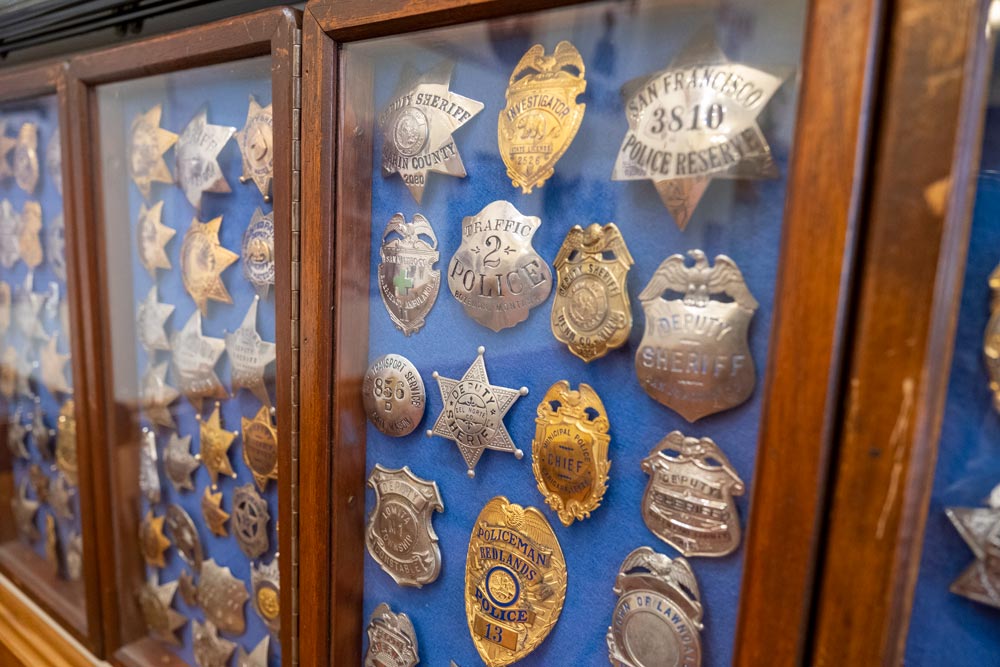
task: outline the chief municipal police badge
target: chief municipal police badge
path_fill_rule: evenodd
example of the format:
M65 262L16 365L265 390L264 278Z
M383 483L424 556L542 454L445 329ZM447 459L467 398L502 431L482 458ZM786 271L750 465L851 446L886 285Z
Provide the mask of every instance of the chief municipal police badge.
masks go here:
M532 46L521 58L511 75L506 93L506 105L498 118L498 142L500 152L513 186L521 188L523 193L530 193L534 187L540 187L553 175L556 164L569 147L575 137L584 117L585 105L576 103L577 97L584 92L586 85L584 63L577 49L568 41L560 41L551 55L546 54L544 47L539 44Z
M378 272L379 287L383 302L393 323L407 336L417 332L424 326L426 317L436 300L440 285L440 270L433 268L439 258L435 233L428 219L417 213L408 223L402 213L395 213L383 231Z
M556 535L542 513L534 507L522 508L499 495L488 502L478 516L471 535L467 557L465 584L465 604L469 630L480 657L488 667L503 667L520 660L537 648L552 630L563 608L567 586L566 562Z
M651 180L678 227L685 228L712 178L744 179L775 178L778 172L771 156L770 148L756 120L782 82L782 78L742 64L730 62L711 38L699 36L665 69L628 82L622 89L629 129L622 143L613 171L612 180Z
M462 242L451 261L448 273L449 288L452 294L463 306L467 314L481 324L497 332L526 320L531 309L547 300L553 285L548 265L532 246L532 238L540 226L541 218L522 215L509 201L494 201L474 216L464 217L462 224Z
M568 381L562 380L550 387L537 409L536 430L532 448L532 467L538 488L551 508L556 511L561 522L566 526L589 517L591 512L599 507L607 487L608 473L611 464L608 458L609 424L606 411L597 393L588 384L580 383L578 390L572 390Z
M639 297L646 319L644 334L635 357L637 376L644 390L656 400L677 412L690 422L733 407L747 400L754 389L755 371L747 340L749 325L758 304L750 292L737 265L725 255L716 256L714 266L710 266L704 252L693 249L687 253L694 261L694 266L687 266L683 255L675 254L663 261ZM665 299L662 294L667 291L681 294L681 298ZM728 301L721 300L720 295L728 296Z
M700 631L703 627L702 622L703 611L697 582L688 562L682 557L672 559L644 546L636 549L627 556L622 564L613 589L619 597L606 638L610 661L613 667L647 667L663 665L674 667L700 667L701 661Z
M977 559L950 585L950 591L974 601L1000 609L1000 484L991 493L986 507L969 508L965 507L950 507L945 510L950 521L973 553Z
M406 465L402 469L390 470L377 463L368 479L368 484L375 492L375 506L368 519L365 539L368 553L398 585L421 587L436 580L441 569L441 555L437 536L432 527L432 517L435 511L444 512L444 506L436 483L416 477Z
M643 518L650 531L686 556L724 556L738 548L741 536L740 521L733 496L743 496L745 486L721 449L709 438L687 437L679 431L673 431L654 447L642 462L642 468L650 477L643 497L642 510Z
M417 202L421 202L429 171L465 178L466 172L452 134L483 109L482 103L449 91L454 62L446 61L420 76L409 63L404 66L395 94L379 114L377 121L383 133L382 166L384 175L399 174Z
M367 626L368 646L365 656L364 667L413 667L419 663L418 646L415 630L408 616L404 613L395 614L387 603L381 603L374 610Z
M602 226L594 223L585 230L578 225L570 229L554 261L558 284L553 301L551 325L555 338L569 347L569 351L587 363L626 343L632 327L631 307L626 285L627 274L634 261L617 226L612 222Z

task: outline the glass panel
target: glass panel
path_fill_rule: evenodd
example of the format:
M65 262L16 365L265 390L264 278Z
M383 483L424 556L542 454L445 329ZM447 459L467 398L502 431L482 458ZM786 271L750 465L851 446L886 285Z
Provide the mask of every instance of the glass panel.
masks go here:
M979 178L947 396L923 548L906 649L907 664L985 665L995 663L1000 652L1000 490L1000 392L1000 308L1000 274L994 273L1000 260L1000 115L1000 70L995 59L989 104L986 113Z
M255 168L244 172L244 154L256 165L264 163L271 150L271 60L260 58L102 86L98 89L108 301L113 348L114 395L119 412L111 433L119 475L115 509L120 513L124 637L131 642L118 655L139 664L152 664L168 650L193 665L196 633L209 620L218 628L224 650L251 652L267 641L262 651L276 665L281 661L276 626L278 489L275 481L277 443L273 428L275 333L273 218L269 179L254 181Z
M344 136L370 133L374 143L362 173L339 169L370 230L367 303L346 305L367 315L367 342L343 341L374 366L359 387L368 403L366 516L372 517L364 569L364 623L382 602L410 617L423 664L481 664L477 646L492 656L523 656L523 665L607 664L608 636L638 664L660 664L700 648L705 666L731 664L743 559L739 527L748 516L755 457L797 95L805 2L729 3L720 11L678 2L601 3L343 46ZM686 550L700 593L700 605L677 586L626 577L621 597L613 589L626 556L643 545L674 559ZM627 584L658 591L663 608L685 609L684 619L642 614ZM402 492L403 465L422 480L435 482L445 510ZM480 514L497 495L541 513L497 512ZM604 418L610 423L608 489L602 494ZM387 617L370 626L363 651L383 640ZM570 235L572 227L616 223L627 251L607 227ZM567 527L542 494L571 517L571 501L580 503L577 518ZM598 397L557 392L562 379L575 391L589 384ZM374 362L386 354L403 355L414 367ZM442 558L439 572L427 526L432 524ZM411 404L421 378L427 410ZM482 345L488 382L482 377L476 350ZM630 111L638 130L628 135ZM704 630L695 630L702 607Z
M82 563L81 516L79 502L72 371L70 360L70 335L58 104L55 94L50 96L0 105L0 333L3 337L0 372L0 399L6 419L7 446L0 461L0 562L5 570L72 623L79 632L86 632Z

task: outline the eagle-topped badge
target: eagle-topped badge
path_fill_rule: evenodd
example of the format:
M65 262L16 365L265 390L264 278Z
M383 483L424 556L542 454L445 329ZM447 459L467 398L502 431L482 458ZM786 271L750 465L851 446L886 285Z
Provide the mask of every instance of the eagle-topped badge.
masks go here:
M395 326L408 336L419 331L425 325L426 317L436 300L440 285L440 270L433 268L439 258L436 235L428 219L417 213L409 223L402 213L395 213L387 224L382 237L378 273L379 287L383 302Z
M644 334L635 358L637 376L644 390L654 399L677 412L690 422L744 403L752 393L755 382L755 370L747 339L749 325L758 304L750 292L736 263L724 254L716 256L714 265L710 265L704 251L692 250L687 253L694 261L694 266L688 266L683 255L675 254L663 261L639 297L646 319ZM684 296L668 299L663 296L668 291Z

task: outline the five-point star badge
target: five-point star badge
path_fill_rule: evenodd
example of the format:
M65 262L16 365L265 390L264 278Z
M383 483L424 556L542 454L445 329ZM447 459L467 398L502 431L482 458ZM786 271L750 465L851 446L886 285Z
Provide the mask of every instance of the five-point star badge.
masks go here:
M166 151L177 142L177 135L160 127L162 105L157 105L146 112L138 115L133 119L129 136L129 173L143 197L148 200L151 193L152 182L172 183L173 179L163 158Z
M150 352L157 350L170 351L170 344L165 331L165 323L176 307L171 304L158 302L158 286L154 285L150 290L145 299L137 305L136 322L139 339L144 349Z
M270 190L273 173L273 122L272 105L263 108L252 94L249 99L249 106L246 121L242 130L236 133L236 140L242 156L243 173L240 178L241 184L253 180L267 203L271 201Z
M231 515L222 509L222 491L212 493L208 487L205 487L201 502L201 506L203 517L211 532L217 536L224 537L228 535L228 530L225 525Z
M223 339L203 336L201 312L196 310L182 329L172 335L171 342L174 376L180 390L200 412L203 398L224 398L228 395L214 369L225 347Z
M379 114L377 121L383 134L382 165L384 175L399 174L417 202L421 202L429 171L465 178L466 172L452 134L483 109L482 103L449 91L454 62L445 61L420 76L410 64L404 66L396 92Z
M166 252L165 246L177 231L161 223L163 205L163 201L160 201L147 208L145 204L141 204L138 216L136 234L138 250L138 254L140 261L151 277L155 279L157 269L171 269L171 264Z
M250 391L266 406L270 407L271 403L264 378L264 369L276 359L276 344L263 341L256 329L256 324L259 296L255 296L240 327L235 332L225 334L225 347L232 366L232 391L234 396L241 387Z
M972 508L952 507L945 510L949 519L977 559L953 582L950 588L952 592L978 602L995 607L1000 609L1000 484L992 491L987 507Z
M207 314L207 303L210 299L229 304L233 301L221 278L221 273L238 259L238 255L221 245L218 237L223 217L219 216L207 222L203 223L194 218L184 238L181 250L181 270L184 287L195 302L201 314Z
M175 148L177 182L191 204L195 209L200 211L204 192L221 193L230 193L231 189L218 162L218 156L225 145L237 130L233 127L208 124L207 119L207 109L202 108L187 125L178 139Z
M205 467L209 475L210 483L214 489L220 474L235 478L236 474L230 462L228 452L238 433L224 430L221 424L220 404L216 402L213 411L207 420L198 415L197 418L200 425L200 452L196 457Z
M435 370L432 375L438 382L444 406L433 428L427 431L428 436L436 435L455 441L468 467L467 475L474 477L474 469L484 450L491 449L513 453L517 459L522 459L523 451L515 446L502 419L519 396L527 395L528 388L513 389L490 384L483 356L486 348L480 346L477 351L477 358L459 381L443 377Z

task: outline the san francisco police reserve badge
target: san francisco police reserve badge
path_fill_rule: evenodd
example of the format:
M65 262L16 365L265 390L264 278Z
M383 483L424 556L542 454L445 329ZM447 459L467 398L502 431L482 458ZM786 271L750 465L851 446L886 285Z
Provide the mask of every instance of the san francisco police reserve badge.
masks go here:
M273 123L272 104L262 108L254 96L250 94L248 111L244 128L234 134L242 156L243 172L240 178L241 184L253 180L266 202L271 202L270 190L273 173Z
M642 514L647 527L659 538L686 556L723 556L733 552L738 547L741 537L740 520L733 496L742 496L746 487L726 456L711 438L687 437L679 431L673 431L654 447L642 462L642 468L650 477L643 497Z
M951 584L950 591L974 601L1000 609L1000 484L992 490L986 507L967 508L961 507L950 507L945 510L950 521L976 557L975 561Z
M377 463L368 479L368 485L375 491L375 506L369 517L365 536L368 553L398 585L421 587L436 580L441 569L441 555L437 536L432 527L432 518L435 511L444 512L444 506L436 482L418 478L406 465L402 469L390 470Z
M611 464L608 458L609 436L609 423L606 411L597 393L588 384L580 383L578 390L572 390L568 381L562 380L551 386L537 408L536 430L532 448L532 467L538 488L549 506L556 511L562 524L569 527L575 520L585 520L600 504L607 487L608 474Z
M163 158L164 153L177 142L177 135L160 127L162 112L162 105L157 105L145 113L137 115L133 120L129 135L129 172L130 176L145 199L149 200L151 193L152 182L173 183L173 178Z
M654 399L677 412L690 422L739 405L750 397L755 383L755 371L747 340L749 325L758 304L750 292L737 265L725 255L716 256L714 266L710 266L704 252L693 249L687 253L694 261L694 266L687 266L683 255L675 254L663 261L639 297L646 319L644 334L635 357L636 372L642 388ZM683 294L683 298L663 299L665 291ZM719 295L727 295L728 301L722 301Z
M230 193L231 189L219 164L218 157L223 148L236 131L234 127L214 125L207 122L207 109L203 108L190 121L177 140L175 150L177 183L193 207L200 212L204 192L219 193Z
M498 496L489 501L480 513L473 528L467 556L465 586L465 601L467 620L474 644L487 667L502 667L522 659L540 645L552 630L563 608L567 586L566 562L556 535L542 513L534 507L524 508Z
M452 258L448 272L449 289L454 297L462 304L467 314L481 324L497 332L526 320L532 308L544 302L550 294L552 281L548 265L532 246L532 238L542 223L539 217L522 215L509 201L495 201L473 216L464 217L462 224L462 243Z
M554 337L569 347L569 351L587 363L626 343L632 327L631 307L626 285L627 274L634 261L617 226L613 222L602 226L595 223L584 229L577 225L570 229L557 255L554 264L558 282L551 315L551 325Z
M500 153L514 187L521 187L523 193L530 193L534 187L540 187L553 175L556 164L569 147L577 133L584 117L585 105L576 103L577 98L586 89L585 68L581 55L569 41L560 41L551 55L546 54L544 47L539 44L532 46L519 61L511 75L506 93L506 105L498 118L498 141Z
M407 336L417 332L424 326L426 317L437 298L440 285L440 271L434 267L438 260L437 239L429 220L420 214L415 214L411 222L407 222L402 213L395 213L387 224L382 238L378 271L379 287L383 302L393 323Z
M415 200L420 204L429 171L465 178L466 172L452 134L483 109L482 103L451 92L449 88L454 66L453 62L445 61L423 74L418 74L411 64L404 65L396 91L389 102L378 115L377 123L383 134L382 165L384 176L399 173Z
M364 667L413 667L419 663L418 644L415 630L408 616L404 613L395 614L387 603L381 603L374 610L367 625L368 647L365 656Z
M438 382L444 406L433 428L427 431L428 436L437 435L454 441L458 447L468 468L467 473L470 478L475 476L474 469L486 448L514 453L516 459L522 459L523 451L515 446L503 421L505 415L519 396L527 395L529 389L522 387L518 390L490 384L483 356L486 349L481 345L477 351L477 358L460 380L441 377L436 370L432 375Z
M425 388L421 377L415 366L405 357L395 354L385 354L374 360L365 374L362 387L362 395L365 412L370 422L381 432L389 436L398 437L407 435L416 429L423 417L426 403Z
M627 83L622 89L629 129L621 145L611 180L651 180L665 205L681 230L686 227L701 197L713 178L744 179L774 178L778 173L767 142L757 122L757 118L782 82L782 78L743 64L730 62L709 35L700 34L666 68Z
M610 661L613 667L645 667L655 665L670 665L674 667L700 667L701 661L700 631L703 627L702 622L703 611L698 584L688 562L682 557L672 559L643 545L633 551L623 561L613 589L619 597L606 638Z

